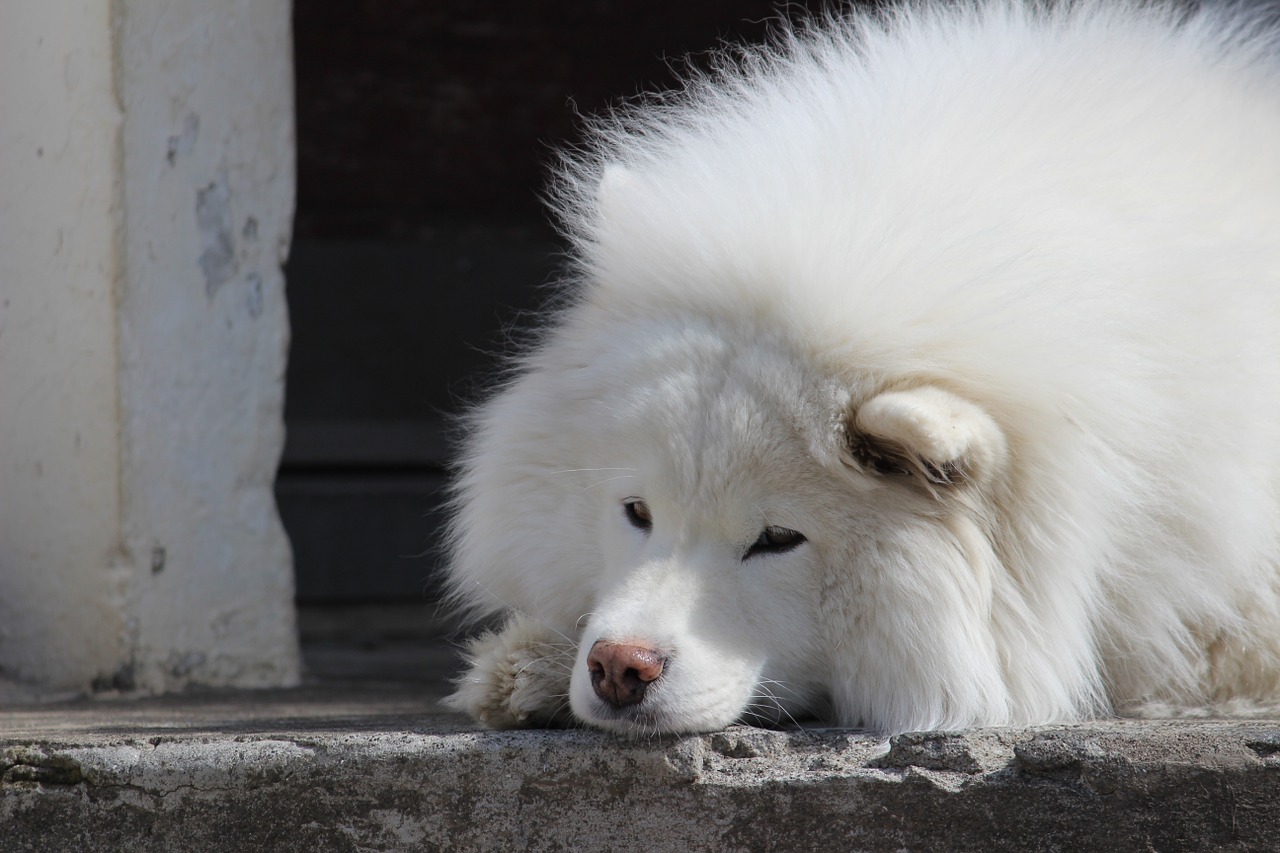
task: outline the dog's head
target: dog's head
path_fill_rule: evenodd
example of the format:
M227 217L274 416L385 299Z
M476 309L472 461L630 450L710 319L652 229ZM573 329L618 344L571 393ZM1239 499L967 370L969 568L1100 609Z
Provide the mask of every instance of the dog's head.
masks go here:
M569 697L574 715L586 724L629 733L710 730L739 720L772 723L833 712L840 722L896 731L999 717L1008 700L987 619L997 558L988 535L987 498L1007 460L1006 438L991 417L961 395L925 381L878 387L823 373L810 359L748 330L685 322L674 328L660 319L609 331L591 359L578 358L569 346L549 347L530 371L488 408L462 491L458 580L577 636Z

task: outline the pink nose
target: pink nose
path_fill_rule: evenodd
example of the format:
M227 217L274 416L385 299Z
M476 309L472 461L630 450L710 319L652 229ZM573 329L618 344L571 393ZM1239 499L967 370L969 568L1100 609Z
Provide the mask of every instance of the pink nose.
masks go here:
M649 684L657 680L662 674L666 660L659 652L649 646L632 643L616 643L598 640L593 645L588 655L587 662L594 691L602 700L617 708L638 704L642 701Z

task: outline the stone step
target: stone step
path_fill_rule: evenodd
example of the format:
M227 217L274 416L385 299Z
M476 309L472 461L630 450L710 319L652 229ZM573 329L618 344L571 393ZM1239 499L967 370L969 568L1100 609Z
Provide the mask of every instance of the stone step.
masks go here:
M149 699L101 698L10 708L0 714L0 827L4 851L122 850L137 851L746 851L1171 851L1182 850L1275 851L1280 845L1280 720L1110 720L1081 725L902 735L887 741L862 732L829 728L774 731L736 727L712 734L631 740L584 730L489 732L437 707L448 685L438 676L392 683L372 678L322 681L291 690L189 693Z

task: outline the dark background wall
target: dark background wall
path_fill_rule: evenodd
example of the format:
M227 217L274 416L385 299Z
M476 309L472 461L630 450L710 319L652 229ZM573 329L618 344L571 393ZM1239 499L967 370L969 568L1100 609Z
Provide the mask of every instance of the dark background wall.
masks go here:
M579 114L596 112L621 98L677 84L673 70L688 53L697 59L722 41L759 41L778 14L768 0L647 0L643 2L536 0L464 3L418 0L294 0L299 180L295 241L286 272L293 332L286 416L289 436L278 486L280 507L294 547L301 603L429 600L432 594L449 415L475 396L507 329L540 302L540 286L554 278L560 249L538 198L555 147L575 140ZM805 4L790 3L789 14L801 15Z

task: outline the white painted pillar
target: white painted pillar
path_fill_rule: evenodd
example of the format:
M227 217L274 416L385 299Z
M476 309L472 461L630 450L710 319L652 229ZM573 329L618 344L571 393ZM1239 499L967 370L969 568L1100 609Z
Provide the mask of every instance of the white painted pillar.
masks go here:
M289 0L8 0L0 10L0 680L53 692L108 686L160 691L192 684L256 686L295 684L299 671L290 551L274 506L272 483L283 440L283 384L288 331L281 266L287 251L295 193Z

